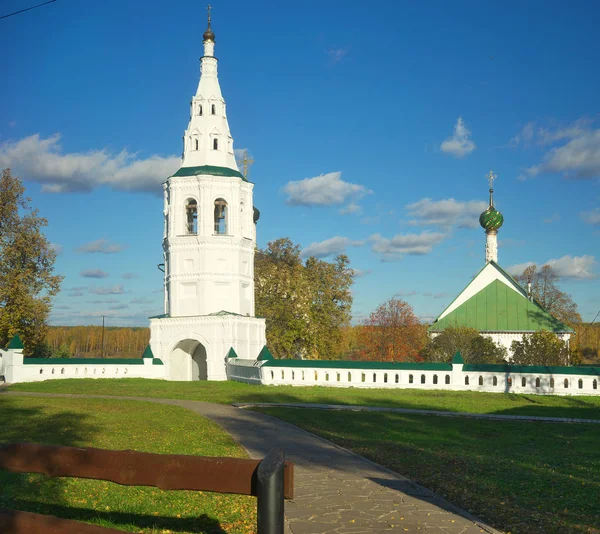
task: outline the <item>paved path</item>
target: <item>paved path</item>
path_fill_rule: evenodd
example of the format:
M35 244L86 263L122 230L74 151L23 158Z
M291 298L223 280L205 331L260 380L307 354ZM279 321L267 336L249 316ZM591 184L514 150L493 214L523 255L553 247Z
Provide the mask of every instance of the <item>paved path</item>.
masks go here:
M388 412L407 414L429 415L449 417L461 417L477 419L527 421L561 423L577 423L600 424L600 419L567 418L527 415L523 416L519 415L501 414L481 414L465 412L459 412L419 409L362 406L357 405L316 404L295 403L235 403L231 405L238 408L267 407L302 408L314 409L358 411Z
M255 458L263 457L273 446L282 447L287 458L295 462L295 499L286 503L286 515L289 531L294 534L353 534L391 532L404 532L438 534L452 534L499 533L466 512L459 509L430 491L391 471L328 441L270 416L229 406L193 401L129 397L48 394L4 391L1 395L91 398L101 398L151 402L181 406L208 417L220 425Z

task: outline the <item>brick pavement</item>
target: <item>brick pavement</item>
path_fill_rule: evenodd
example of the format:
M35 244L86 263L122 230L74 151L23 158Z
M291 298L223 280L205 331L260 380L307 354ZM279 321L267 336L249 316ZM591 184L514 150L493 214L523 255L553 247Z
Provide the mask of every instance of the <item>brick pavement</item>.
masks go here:
M281 447L288 458L296 463L294 500L286 503L285 512L289 531L294 534L352 534L390 532L401 532L451 534L500 533L467 513L459 509L430 491L391 471L328 441L289 424L266 415L229 406L192 401L126 397L46 394L5 392L1 394L32 396L55 396L133 400L178 405L208 417L219 424L256 459L262 457L273 447Z

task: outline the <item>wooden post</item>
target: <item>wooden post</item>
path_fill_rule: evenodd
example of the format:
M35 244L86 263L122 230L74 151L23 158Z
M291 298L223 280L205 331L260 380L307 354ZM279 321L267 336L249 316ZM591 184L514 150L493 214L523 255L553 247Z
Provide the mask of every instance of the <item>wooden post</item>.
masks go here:
M284 454L282 450L277 448L271 450L268 454L260 463L257 470L257 528L258 534L283 534L284 530Z

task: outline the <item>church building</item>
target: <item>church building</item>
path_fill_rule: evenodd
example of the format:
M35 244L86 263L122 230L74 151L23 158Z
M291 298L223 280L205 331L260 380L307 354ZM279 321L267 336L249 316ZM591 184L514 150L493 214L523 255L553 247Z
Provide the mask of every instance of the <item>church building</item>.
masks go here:
M164 314L150 318L151 348L154 357L164 362L166 378L170 380L226 380L225 360L238 354L243 359L256 359L265 344L265 320L254 317L254 254L256 243L256 228L259 212L253 205L253 186L239 170L234 154L233 139L228 125L226 104L221 92L217 71L218 61L214 54L216 38L212 30L209 7L208 27L203 36L204 53L200 60L200 78L197 90L190 104L190 120L183 137L182 167L164 182L164 227L163 244L164 266Z
M429 328L429 332L432 337L439 335L446 327L470 327L479 330L481 334L492 339L495 343L507 349L507 357L511 356L511 346L513 341L521 341L524 334L531 334L540 330L553 331L559 338L568 343L574 330L556 319L540 306L525 289L498 265L498 247L497 234L504 221L502 214L494 207L493 192L493 183L496 177L491 170L488 176L490 186L489 207L480 215L479 222L486 232L485 265L465 288L440 315Z

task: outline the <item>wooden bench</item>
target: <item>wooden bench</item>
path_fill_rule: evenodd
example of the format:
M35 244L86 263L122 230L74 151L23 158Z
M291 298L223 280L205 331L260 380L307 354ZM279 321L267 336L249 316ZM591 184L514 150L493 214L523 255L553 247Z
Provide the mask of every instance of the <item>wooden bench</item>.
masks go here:
M284 525L284 498L293 499L293 483L294 463L284 461L284 453L279 449L274 449L262 460L182 455L168 455L130 451L118 451L90 448L80 448L24 443L0 444L0 469L18 473L38 473L53 477L73 477L102 480L130 486L152 486L164 490L189 490L252 495L257 497L257 530L259 534L282 534ZM120 530L91 525L76 521L22 511L0 509L0 533L8 534L123 534Z

